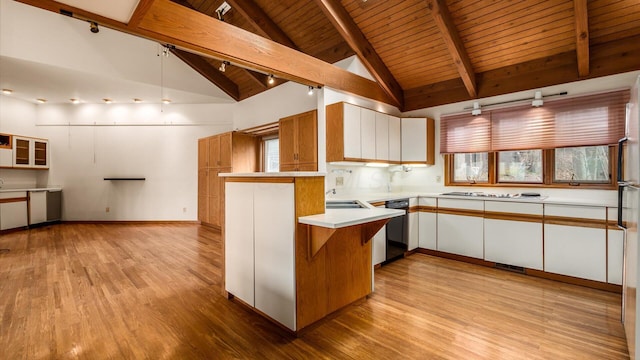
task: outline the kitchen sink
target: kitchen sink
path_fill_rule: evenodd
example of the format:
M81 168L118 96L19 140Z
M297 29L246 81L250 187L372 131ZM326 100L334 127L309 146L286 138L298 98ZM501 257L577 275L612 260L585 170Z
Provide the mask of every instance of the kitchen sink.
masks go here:
M359 209L361 208L364 209L368 207L356 200L327 200L326 203L326 209Z

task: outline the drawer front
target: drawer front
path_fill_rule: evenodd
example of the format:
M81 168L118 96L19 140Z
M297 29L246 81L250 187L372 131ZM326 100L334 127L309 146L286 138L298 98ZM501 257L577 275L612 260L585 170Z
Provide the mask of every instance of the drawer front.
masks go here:
M489 212L512 213L522 214L539 215L543 215L543 205L538 203L526 203L506 201L485 201L485 211Z
M418 201L419 201L419 206L425 206L436 207L437 205L437 198L424 197L420 197Z
M578 218L602 220L606 220L606 207L590 206L567 205L545 204L544 207L544 212L545 216L552 216L572 218Z
M458 209L469 210L484 211L484 200L470 200L442 198L438 200L438 207L441 208Z

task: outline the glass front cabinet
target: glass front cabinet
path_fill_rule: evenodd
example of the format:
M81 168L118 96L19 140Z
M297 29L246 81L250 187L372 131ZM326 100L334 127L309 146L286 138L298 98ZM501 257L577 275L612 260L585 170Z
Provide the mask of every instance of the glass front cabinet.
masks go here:
M45 139L32 138L19 136L13 136L13 168L30 168L49 169L49 142Z

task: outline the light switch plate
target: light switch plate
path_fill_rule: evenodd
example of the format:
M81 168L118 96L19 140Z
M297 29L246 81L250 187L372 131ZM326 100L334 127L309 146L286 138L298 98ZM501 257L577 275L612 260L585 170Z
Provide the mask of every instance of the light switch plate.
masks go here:
M343 186L344 182L344 177L336 177L336 186Z

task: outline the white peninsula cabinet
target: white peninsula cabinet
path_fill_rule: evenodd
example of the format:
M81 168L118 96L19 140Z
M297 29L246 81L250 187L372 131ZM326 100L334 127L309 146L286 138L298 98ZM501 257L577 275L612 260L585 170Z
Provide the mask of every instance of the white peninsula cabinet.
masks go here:
M538 270L543 270L543 205L539 203L527 203L495 201L485 201L484 242L484 259L488 261Z
M418 220L419 218L418 235L418 247L431 250L437 250L437 198L420 197L418 203L419 207Z
M606 207L551 204L544 204L544 271L564 275L602 282L607 282L607 240Z
M9 192L0 192L0 230L4 230L16 228L25 227L28 225L28 220L27 191L11 191Z
M484 221L483 217L484 209L484 201L459 199L439 198L438 203L437 226L437 250L444 252L480 259L484 259L484 242L483 235Z
M374 266L380 264L386 260L386 224L373 236L372 242L373 240L372 249L372 265ZM385 208L384 204L376 206L378 208Z
M291 329L295 329L296 311L295 271L294 256L295 212L293 183L268 183L226 182L226 198L234 201L226 201L225 238L225 279L226 290L233 295Z

